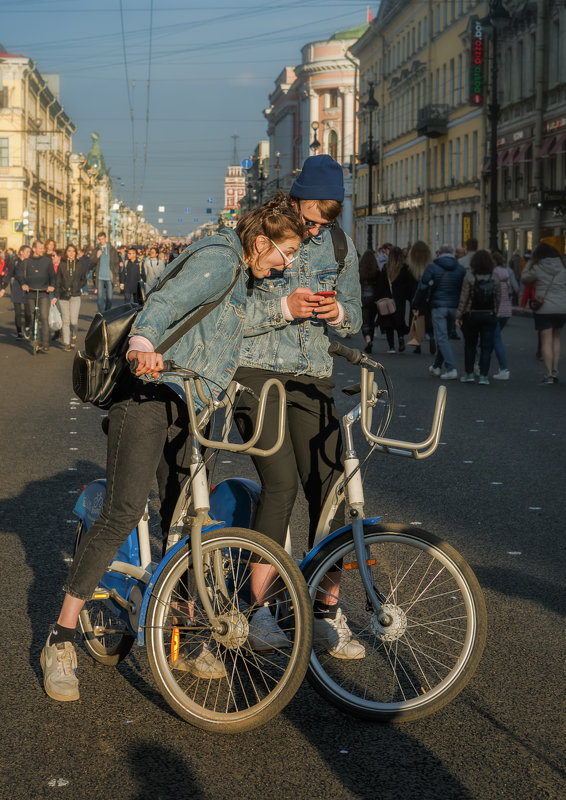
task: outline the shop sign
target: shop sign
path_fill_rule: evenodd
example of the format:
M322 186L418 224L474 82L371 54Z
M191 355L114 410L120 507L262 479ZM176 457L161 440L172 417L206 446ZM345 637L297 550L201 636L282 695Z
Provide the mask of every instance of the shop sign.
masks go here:
M470 61L471 68L470 83L470 104L478 106L483 105L484 95L484 75L485 47L483 30L479 17L473 17L471 21L472 45L472 49Z
M473 226L474 215L473 212L466 212L462 214L462 243L466 243L468 239L472 238L474 233Z
M553 132L558 130L566 126L566 118L561 118L563 119L558 119L547 123L546 128L547 132Z
M423 202L422 196L415 198L410 198L405 200L399 201L399 209L404 210L417 208L422 206Z

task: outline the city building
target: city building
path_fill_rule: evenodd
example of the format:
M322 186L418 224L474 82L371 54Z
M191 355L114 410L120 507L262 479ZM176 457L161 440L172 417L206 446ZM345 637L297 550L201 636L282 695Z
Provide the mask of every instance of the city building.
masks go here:
M349 48L360 64L359 163L356 169L355 207L355 240L360 251L388 240L404 246L418 239L425 239L434 249L446 241L458 247L472 235L484 240L485 224L481 188L482 155L485 136L484 98L474 94L471 72L474 61L474 20L486 16L489 4L480 0L427 1L407 0L382 0L378 13L363 36Z
M7 53L0 45L0 248L11 247L16 249L36 238L53 238L57 243L64 242L70 203L70 159L75 125L65 112L59 96L59 75L41 75L32 60L22 55Z
M224 182L224 207L221 213L221 217L226 225L232 227L236 216L240 209L240 204L246 193L246 179L243 169L241 165L230 165L227 169L227 173Z
M541 237L551 242L563 252L566 232L566 45L566 7L561 0L540 0L533 2L516 0L502 3L502 9L494 20L497 39L498 111L494 133L497 156L497 178L496 191L498 212L491 224L497 224L498 245L510 253L531 249ZM493 173L493 160L489 151L484 166L485 181L489 190Z
M301 49L302 59L300 65L284 67L275 81L275 88L269 97L269 106L264 112L268 125L269 147L269 170L265 172L267 197L280 187L287 192L307 156L325 153L329 154L345 167L346 187L345 211L342 217L342 225L349 233L351 226L351 191L350 170L356 153L355 136L355 118L357 103L357 62L348 51L369 26L365 24L356 28L335 33L329 40L310 42Z

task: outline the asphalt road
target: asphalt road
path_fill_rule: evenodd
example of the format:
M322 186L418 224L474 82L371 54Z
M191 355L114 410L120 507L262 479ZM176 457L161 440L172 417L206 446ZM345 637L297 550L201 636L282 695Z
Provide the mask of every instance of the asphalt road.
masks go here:
M49 354L32 357L29 348L13 339L12 305L7 298L0 301L0 438L1 446L0 527L3 561L0 584L0 685L2 732L0 738L0 800L42 800L46 798L135 800L181 798L321 798L536 800L566 797L564 753L564 526L565 512L566 380L552 387L537 385L543 370L534 357L535 341L531 319L514 318L505 330L512 380L485 387L450 382L442 443L434 457L424 462L376 455L366 476L368 510L395 522L416 523L448 539L470 562L484 588L489 616L488 644L478 671L466 690L445 709L419 722L381 726L348 718L326 703L305 683L286 710L261 729L232 738L201 733L173 715L155 688L144 650L136 648L118 669L96 665L81 647L79 655L81 701L65 704L53 702L43 693L39 656L50 623L56 618L76 524L71 511L80 486L104 472L105 441L98 425L103 412L78 402L71 389L71 355L54 346ZM430 423L437 380L427 375L428 355L386 355L386 342L380 338L374 348L393 376L397 403L390 435L422 440ZM253 474L247 458L221 465L221 474ZM294 515L294 536L300 550L306 508L301 500ZM337 384L357 381L356 369L342 362L335 367ZM95 309L92 297L84 300L80 327L82 336ZM463 365L463 343L455 343L459 365ZM359 334L348 343L360 347ZM349 402L340 394L341 409Z

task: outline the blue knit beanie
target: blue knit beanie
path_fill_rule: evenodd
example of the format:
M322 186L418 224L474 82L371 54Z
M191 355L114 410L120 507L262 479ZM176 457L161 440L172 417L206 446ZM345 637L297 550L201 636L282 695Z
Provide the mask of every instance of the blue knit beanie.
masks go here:
M290 191L291 196L301 199L328 200L335 200L342 203L344 199L344 184L342 167L327 154L308 157L305 161L301 172L292 185Z

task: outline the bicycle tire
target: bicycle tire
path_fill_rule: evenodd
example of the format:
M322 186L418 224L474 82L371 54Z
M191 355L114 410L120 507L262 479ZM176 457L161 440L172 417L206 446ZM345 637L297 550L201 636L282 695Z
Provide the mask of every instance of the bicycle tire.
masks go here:
M315 620L315 640L307 677L317 691L340 709L359 718L382 722L416 720L437 711L459 694L474 674L483 653L487 631L487 615L483 593L472 570L457 551L435 535L407 526L390 524L367 527L364 538L375 586L385 597L391 622L388 627L381 626L373 610L367 611L366 593L359 574L351 529L328 542L305 567L304 573L313 604L327 571L341 572L338 605L346 616L353 637L365 646L365 656L357 660L344 660L330 655L328 648L334 643L316 636L322 624Z
M217 553L221 554L223 575L228 591L228 598L223 599L213 585L213 570L207 569L205 574L215 612L234 622L231 634L213 633L195 588L190 545L186 545L175 555L159 577L153 590L146 619L146 641L149 663L161 694L179 716L200 729L228 734L251 730L268 721L287 705L298 689L307 671L312 642L312 611L305 581L296 563L281 547L262 534L238 528L226 528L203 534L203 559L209 566ZM277 599L281 611L278 621L289 639L289 647L265 653L254 651L246 644L249 620L254 610L249 604L249 563L252 558L275 568L276 577L264 599L272 604ZM203 644L224 667L225 675L219 678L202 678L180 669L184 659L193 659L203 652Z
M98 599L91 599L86 602L79 615L78 627L87 651L97 662L106 666L117 666L129 653L135 640L134 636L130 632L126 622L117 611L110 600ZM81 519L77 525L75 540L74 553L76 552L80 539L84 532L84 525Z

